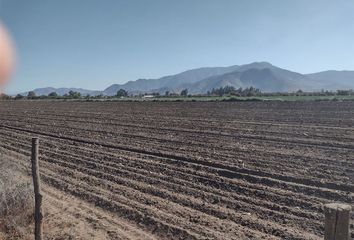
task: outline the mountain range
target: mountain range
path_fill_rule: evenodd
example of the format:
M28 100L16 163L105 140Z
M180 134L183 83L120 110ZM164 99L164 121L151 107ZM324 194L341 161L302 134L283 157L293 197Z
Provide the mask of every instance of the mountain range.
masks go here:
M214 88L218 88L228 86L232 86L236 88L244 88L252 86L259 89L263 92L292 92L300 89L304 91L336 90L343 89L354 89L354 71L336 71L332 70L309 74L303 74L277 67L267 62L255 62L249 64L224 67L208 67L189 70L175 75L166 76L156 79L140 79L122 84L114 84L101 91L76 88L41 88L32 90L38 95L47 95L53 91L62 96L70 91L80 92L83 95L98 95L100 94L110 96L115 95L119 89L123 89L132 94L158 92L163 95L166 91L178 93L182 90L187 88L190 94L202 94Z

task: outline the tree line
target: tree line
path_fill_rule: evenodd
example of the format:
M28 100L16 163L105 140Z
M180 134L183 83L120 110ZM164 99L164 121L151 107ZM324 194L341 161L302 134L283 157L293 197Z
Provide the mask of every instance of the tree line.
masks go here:
M111 96L106 96L102 94L92 96L88 94L84 95L79 92L74 91L70 91L64 95L60 95L55 92L52 92L47 95L38 95L33 91L28 92L27 95L17 94L15 97L4 94L0 94L0 99L3 100L9 100L14 99L12 100L39 99L91 99L110 98L114 98L135 97L154 96L152 97L167 96L187 96L188 94L188 89L183 89L180 93L180 94L171 93L168 91L165 92L165 95L161 95L157 92L148 93L135 95L129 94L129 92L123 89L119 89L116 94L117 95Z
M214 88L210 91L207 92L207 95L210 96L222 96L226 95L247 97L254 96L259 96L262 94L261 90L253 87L252 86L250 87L244 88L246 89L240 88L236 89L235 87L231 86L224 86L226 87L215 88L217 89Z
M64 95L60 95L55 92L52 92L47 95L43 95L37 96L35 92L33 91L28 92L27 95L18 94L15 96L11 96L4 94L0 94L0 100L42 99L90 99L113 98L143 97L180 97L203 96L231 96L246 97L269 96L354 96L354 90L345 90L329 91L325 90L314 92L307 92L300 90L293 92L285 92L263 93L260 89L252 87L242 88L236 88L232 86L224 86L226 87L214 88L210 90L205 94L200 94L194 95L189 93L188 89L183 89L178 93L167 91L163 94L156 92L149 93L131 94L127 91L123 89L118 90L115 96L105 96L101 94L93 96L88 95L83 95L79 92L74 91L70 91Z

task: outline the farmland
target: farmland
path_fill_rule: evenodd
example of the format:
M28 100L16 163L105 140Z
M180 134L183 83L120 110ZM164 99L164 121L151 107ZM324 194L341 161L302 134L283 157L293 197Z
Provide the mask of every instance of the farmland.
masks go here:
M60 193L71 196L82 203L80 216L83 220L94 213L107 223L97 226L107 233L107 239L319 239L323 239L324 227L323 204L336 201L353 204L354 196L354 102L314 102L107 102L12 101L0 102L0 151L12 158L25 168L29 166L30 138L37 135L40 139L40 172L48 197L60 199ZM352 216L351 232L354 228L354 220Z

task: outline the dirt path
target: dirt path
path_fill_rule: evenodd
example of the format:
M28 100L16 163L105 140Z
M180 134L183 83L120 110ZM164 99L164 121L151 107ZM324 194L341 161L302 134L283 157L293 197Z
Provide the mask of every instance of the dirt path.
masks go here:
M45 217L44 230L46 234L46 239L66 239L80 239L84 240L95 239L155 239L152 235L147 232L140 230L138 226L134 225L107 212L72 196L68 195L49 186L45 186L43 190L45 199L44 204Z

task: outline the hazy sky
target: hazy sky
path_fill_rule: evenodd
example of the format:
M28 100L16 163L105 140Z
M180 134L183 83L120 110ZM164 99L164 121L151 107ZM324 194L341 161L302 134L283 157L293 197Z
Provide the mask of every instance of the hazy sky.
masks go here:
M225 66L242 64L257 61L268 61L275 65L303 73L332 69L340 70L345 69L354 70L354 0L177 0L25 0L0 0L0 18L7 25L15 40L19 60L16 74L7 92L12 93L47 86L62 87L81 87L91 89L102 89L113 83L122 83L139 78L153 78L176 73L189 69L206 66Z

